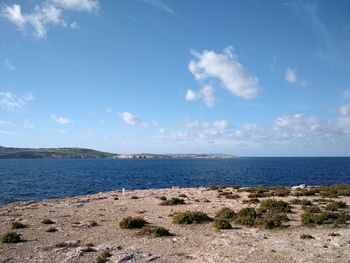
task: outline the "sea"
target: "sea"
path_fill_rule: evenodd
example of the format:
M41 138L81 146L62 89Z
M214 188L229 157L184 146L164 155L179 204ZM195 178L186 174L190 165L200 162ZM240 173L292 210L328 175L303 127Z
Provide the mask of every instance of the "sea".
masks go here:
M173 186L184 187L205 187L213 185L266 186L284 185L289 186L304 184L309 185L325 185L341 183L350 183L350 157L345 157L271 158L252 158L216 159L0 159L0 204L5 204L16 201L41 200L51 198L56 198L89 194L106 191L119 190L169 188Z

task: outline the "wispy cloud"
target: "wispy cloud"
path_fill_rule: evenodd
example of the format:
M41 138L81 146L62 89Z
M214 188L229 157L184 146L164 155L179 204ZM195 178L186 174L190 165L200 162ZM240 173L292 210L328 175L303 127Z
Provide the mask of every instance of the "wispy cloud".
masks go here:
M152 6L162 11L174 16L176 15L175 12L175 11L162 1L158 0L143 0L141 1Z
M4 130L0 130L0 134L9 135L20 136L24 136L22 134L15 132Z
M7 59L5 59L3 65L8 69L12 70L16 70L16 67Z
M5 109L9 111L17 111L22 109L26 106L27 102L35 100L32 94L33 93L27 93L29 94L19 96L7 91L5 92L0 92L0 106Z
M306 4L295 1L287 4L286 5L293 8L306 22L310 26L311 26L316 33L322 41L323 45L323 49L319 52L321 52L320 56L324 59L332 63L336 61L337 57L337 53L336 42L334 38L330 33L326 25L322 20L319 14L319 8L316 2L309 1L305 3Z
M73 121L68 118L60 116L58 116L54 114L52 114L51 117L53 120L54 121L59 124L62 125L74 124L73 123Z
M293 84L295 84L301 86L305 86L307 85L307 81L303 79L302 79L297 75L297 71L296 70L289 67L286 70L285 75L285 79L288 83Z
M46 37L50 26L59 26L76 29L79 27L75 21L71 22L67 22L63 17L62 13L66 9L78 11L93 12L97 12L100 7L99 0L47 0L37 5L36 4L32 11L26 13L22 12L22 6L17 4L5 5L0 9L0 16L14 24L17 28L19 30L23 32L33 32L36 37L40 38L44 38Z
M234 52L233 47L229 46L221 53L217 53L213 51L207 50L200 52L193 50L191 52L194 58L189 63L188 68L202 88L198 93L192 90L187 91L186 99L191 101L200 98L202 98L208 106L213 106L214 101L212 88L207 88L212 86L212 80L219 80L224 88L231 92L232 95L247 99L255 98L259 92L259 88L258 79L254 76L248 73L246 69L240 64Z
M34 126L28 118L26 119L25 120L23 124L23 127L26 129L33 129L34 127Z
M128 125L135 126L142 128L146 128L150 126L149 125L148 123L143 121L135 115L129 112L121 112L123 113L119 113L119 115L122 121Z
M100 4L98 0L51 0L52 3L57 5L63 8L69 9L77 11L96 12L100 9Z

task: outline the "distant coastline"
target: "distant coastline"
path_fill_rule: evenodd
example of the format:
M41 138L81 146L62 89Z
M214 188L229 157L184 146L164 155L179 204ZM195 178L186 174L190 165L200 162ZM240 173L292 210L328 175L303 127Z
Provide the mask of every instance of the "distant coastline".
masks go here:
M0 146L0 159L100 159L104 158L115 159L151 159L156 158L160 159L179 158L191 158L216 159L220 159L239 158L233 155L223 154L159 154L147 153L125 154L119 154L99 151L91 149L81 148L22 148L6 147Z

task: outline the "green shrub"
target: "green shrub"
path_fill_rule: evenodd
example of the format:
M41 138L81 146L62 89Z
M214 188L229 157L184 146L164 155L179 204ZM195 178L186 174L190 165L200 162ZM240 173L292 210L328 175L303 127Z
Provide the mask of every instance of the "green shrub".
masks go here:
M254 208L242 208L237 214L235 220L236 223L243 225L249 226L253 226L255 223L255 219L257 218L257 214Z
M164 201L160 203L160 205L165 206L180 205L185 204L185 201L184 200L180 198L172 197L172 198L168 200L164 200Z
M141 235L145 235L155 237L172 236L174 236L168 230L162 227L145 227L138 233Z
M55 224L55 222L50 219L43 219L41 222L41 223L46 224Z
M147 223L142 217L133 217L129 216L129 217L122 219L122 220L119 225L121 229L135 229L144 227Z
M226 229L232 229L232 226L228 221L220 219L219 220L215 220L213 224L214 227L219 230Z
M87 253L92 252L96 252L97 250L90 246L87 247L82 249L81 251Z
M346 208L347 206L347 204L345 202L341 201L337 201L329 203L328 203L325 208L325 210L330 211L336 211L341 208Z
M321 213L321 209L319 207L315 206L311 206L307 207L303 207L304 211L307 213Z
M300 234L300 239L314 239L314 237L308 234L302 234L301 236Z
M272 199L267 199L260 202L259 212L261 212L263 213L267 211L275 211L278 213L287 213L291 212L291 209L288 203L284 201L280 200Z
M217 212L215 216L216 218L221 219L234 219L236 216L236 214L232 209L225 207L223 208L222 208L218 211Z
M27 228L27 225L24 224L19 222L13 222L12 225L12 229L20 229Z
M321 213L306 213L302 214L301 218L301 222L303 225L310 226L314 225L331 224L347 224L347 223L350 219L349 215L345 212L344 211L337 213L339 212L333 212L325 211Z
M48 228L45 232L50 232L50 233L58 231L58 229L54 227L52 227Z
M310 200L304 199L293 199L289 201L290 204L295 205L310 206L314 205L313 204Z
M3 235L1 239L2 243L17 243L22 241L21 239L21 235L15 232L10 232L6 233L4 236Z
M243 203L253 204L257 204L261 202L260 201L259 199L255 197L256 198L251 198L247 200L243 200Z
M106 250L102 252L96 259L96 263L105 263L109 260L107 259L113 255L108 251Z
M98 223L96 221L92 220L92 222L91 220L89 225L92 227L98 226Z
M173 221L173 223L178 224L199 224L209 222L213 220L206 214L202 212L198 211L185 211L174 216Z

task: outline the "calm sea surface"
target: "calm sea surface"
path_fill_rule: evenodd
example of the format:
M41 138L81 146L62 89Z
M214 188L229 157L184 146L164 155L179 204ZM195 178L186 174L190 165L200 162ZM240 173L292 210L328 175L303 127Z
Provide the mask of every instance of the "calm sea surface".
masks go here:
M167 188L175 185L182 187L193 187L215 185L267 186L274 185L297 185L301 184L314 185L321 185L339 183L350 183L350 157L344 158L252 158L230 159L124 159L111 160L107 159L85 160L41 159L26 159L10 160L0 159L0 204L23 200L39 200L50 198L88 194L104 191L127 189Z

